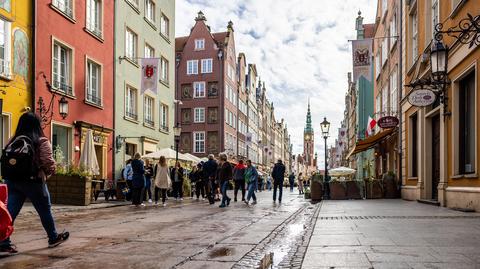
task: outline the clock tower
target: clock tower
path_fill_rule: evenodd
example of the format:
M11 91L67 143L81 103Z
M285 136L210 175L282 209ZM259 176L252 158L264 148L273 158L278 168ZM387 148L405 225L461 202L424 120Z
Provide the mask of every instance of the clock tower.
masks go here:
M306 167L312 167L314 164L314 131L312 125L311 115L310 108L310 103L308 100L308 107L306 119L306 123L304 131L304 159Z

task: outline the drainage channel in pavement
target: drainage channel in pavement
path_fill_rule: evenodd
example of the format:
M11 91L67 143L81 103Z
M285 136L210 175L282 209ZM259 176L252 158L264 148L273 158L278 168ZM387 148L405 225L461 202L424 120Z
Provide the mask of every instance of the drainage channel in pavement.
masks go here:
M231 268L237 269L244 268L264 269L269 268L300 268L312 233L316 218L320 210L320 204L306 206L300 209L279 226L268 236L253 249L249 252L239 261Z

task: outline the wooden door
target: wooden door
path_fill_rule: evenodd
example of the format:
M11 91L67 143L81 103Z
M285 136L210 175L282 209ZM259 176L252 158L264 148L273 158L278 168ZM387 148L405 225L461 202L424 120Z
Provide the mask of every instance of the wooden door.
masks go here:
M438 200L438 186L440 179L440 115L437 115L432 118L432 176L432 185L431 183L432 191L432 200Z

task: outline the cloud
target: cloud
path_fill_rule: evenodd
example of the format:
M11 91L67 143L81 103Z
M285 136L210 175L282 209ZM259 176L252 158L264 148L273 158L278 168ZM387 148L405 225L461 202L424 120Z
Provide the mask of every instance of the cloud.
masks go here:
M359 9L364 17L364 23L374 23L376 1L366 0L323 1L313 0L244 0L240 1L222 0L178 0L176 4L176 36L188 35L198 11L202 9L213 32L225 31L229 20L234 22L236 52L245 52L248 63L255 63L260 76L267 86L267 95L270 101L274 103L276 120L286 119L295 154L303 152L303 132L307 107L307 101L310 97L317 156L324 156L324 144L320 134L319 124L325 116L332 124L329 145L333 145L343 116L345 95L347 88L347 72L351 72L351 46L347 40L355 38L355 20ZM319 165L323 168L323 158L319 158Z

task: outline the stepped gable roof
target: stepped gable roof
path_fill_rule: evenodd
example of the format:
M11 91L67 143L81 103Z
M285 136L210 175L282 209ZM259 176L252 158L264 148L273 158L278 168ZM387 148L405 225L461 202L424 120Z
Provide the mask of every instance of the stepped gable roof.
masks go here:
M182 36L184 37L179 37L175 39L175 49L177 52L181 52L182 51L190 36ZM218 33L213 33L212 36L216 43L225 43L228 35L228 32L220 32Z

